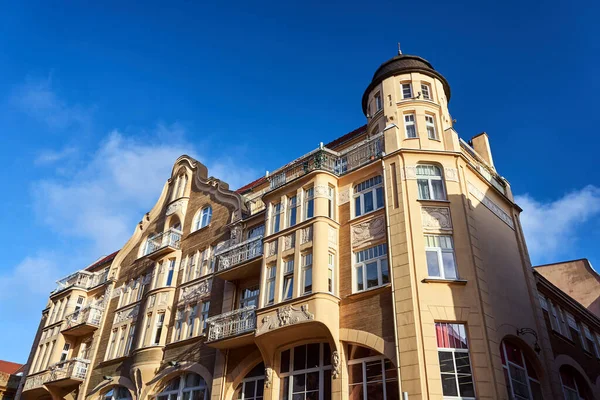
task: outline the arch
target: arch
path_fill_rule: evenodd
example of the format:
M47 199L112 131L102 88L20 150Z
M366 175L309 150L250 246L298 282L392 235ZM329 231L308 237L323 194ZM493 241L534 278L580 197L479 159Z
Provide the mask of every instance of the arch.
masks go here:
M242 360L226 377L226 381L225 398L231 398L237 387L243 380L248 373L259 364L264 361L262 355L258 349L255 349Z
M556 371L560 371L560 368L564 366L568 366L572 368L578 372L584 380L590 390L597 389L596 384L592 383L589 377L585 371L578 362L568 355L564 354L561 354L554 358L553 367ZM600 375L597 379L597 381L600 380Z
M131 380L123 376L113 376L109 381L105 380L96 385L87 395L86 397L90 398L93 395L100 393L104 393L112 388L118 386L126 387L129 391L132 399L136 399L136 390L135 386Z
M145 399L150 395L154 395L160 382L166 382L175 377L183 374L187 372L191 372L196 373L202 377L206 383L207 387L212 391L212 385L213 377L209 370L201 364L189 361L181 361L178 367L169 367L162 370L153 378L145 384L138 400Z
M206 204L197 211L194 216L192 225L191 232L194 232L203 228L211 224L213 210L211 204Z
M113 391L117 389L118 388L122 388L126 390L129 396L129 399L134 399L133 391L125 386L119 385L113 385L109 387L105 389L104 389L100 392L100 396L101 400L105 400L105 398L109 391L113 390ZM123 397L117 397L115 400L126 399ZM114 397L114 394L113 396L110 397Z
M559 368L560 382L566 398L567 391L573 394L573 392L577 393L577 398L583 398L587 400L591 400L597 398L594 393L595 387L591 385L589 380L586 375L577 370L571 365L564 364Z
M541 381L545 378L545 370L544 365L538 354L534 350L529 343L524 340L520 337L510 333L505 334L500 342L500 347L502 342L506 340L511 343L519 347L525 354L525 355L534 368L535 372L538 376Z
M536 398L541 398L543 395L543 369L537 357L531 357L531 349L527 343L512 335L507 335L501 342L499 346L500 356L502 363L502 369L504 374L506 389L510 397L519 394L525 397Z
M183 229L183 220L180 216L177 212L167 217L166 224L167 229L174 229L180 231L184 230Z
M386 357L397 367L397 361L396 357L395 346L393 342L389 342L378 336L369 332L359 330L344 328L340 328L339 335L340 341L358 345L368 348L370 348L380 353Z

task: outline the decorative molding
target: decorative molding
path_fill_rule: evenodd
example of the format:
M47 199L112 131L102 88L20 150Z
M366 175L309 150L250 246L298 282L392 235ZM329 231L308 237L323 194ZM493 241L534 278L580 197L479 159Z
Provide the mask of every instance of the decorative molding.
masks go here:
M487 196L476 187L470 182L467 182L469 192L478 200L498 217L512 229L515 229L513 220L505 211Z
M179 199L173 203L168 206L166 210L166 216L168 216L174 213L179 210L183 210L187 202L187 199Z
M383 214L370 220L362 222L351 227L352 247L355 247L370 243L385 238L385 220Z
M452 230L452 224L449 207L421 207L422 224L424 229L445 230Z
M186 304L207 296L210 295L212 286L212 279L208 279L189 286L185 287L180 291L178 300L179 304Z
M308 243L306 242L312 241L313 237L313 229L312 225L301 229L301 244Z
M328 243L330 248L336 248L338 239L337 231L334 227L330 226L328 228Z
M295 232L291 233L291 234L284 236L284 250L287 250L292 248L295 247Z
M332 352L331 357L332 371L332 375L333 379L337 379L340 375L340 371L341 367L339 352L336 350Z
M458 173L457 169L444 167L444 179L447 181L452 181L457 182L459 181L458 177Z
M114 324L118 324L125 321L129 320L136 321L139 310L139 306L137 303L136 305L128 309L120 311L115 314Z
M327 185L320 184L314 186L314 198L329 198L329 186Z
M298 309L290 305L286 305L281 307L276 310L276 315L267 315L263 317L262 324L257 331L257 336L271 330L280 328L286 326L296 324L302 322L309 321L314 319L314 315L308 311L308 304L304 304Z
M233 245L237 244L241 242L243 237L243 232L241 224L237 224L231 228L230 233L230 244Z
M412 180L417 179L416 166L417 165L407 165L402 168L400 168L401 175L401 179L404 180Z
M270 242L266 244L266 257L269 257L274 255L277 254L277 239L275 240Z
M345 190L340 190L338 193L338 205L341 205L345 204L349 202L350 191L347 187Z
M270 388L273 381L273 369L269 367L266 367L265 370L265 382L264 380L265 387Z

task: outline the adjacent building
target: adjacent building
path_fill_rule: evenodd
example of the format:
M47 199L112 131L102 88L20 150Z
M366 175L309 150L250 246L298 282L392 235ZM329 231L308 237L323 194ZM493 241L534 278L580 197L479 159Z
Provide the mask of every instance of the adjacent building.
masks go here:
M8 361L0 360L0 400L14 400L23 374L23 369L24 365Z
M496 172L488 138L484 132L465 142L454 129L448 107L451 95L449 82L427 61L417 56L398 55L378 67L361 100L367 124L311 151L236 191L210 173L202 163L185 155L176 160L156 205L139 222L132 237L117 253L61 281L44 310L20 398L176 400L191 399L316 399L400 399L405 392L409 399L572 399L561 382L564 368L556 356L558 350L546 328L548 301L538 292L563 299L532 269L509 182ZM588 391L575 391L582 399L598 397L598 383L587 379ZM597 333L600 329L587 315L584 324Z

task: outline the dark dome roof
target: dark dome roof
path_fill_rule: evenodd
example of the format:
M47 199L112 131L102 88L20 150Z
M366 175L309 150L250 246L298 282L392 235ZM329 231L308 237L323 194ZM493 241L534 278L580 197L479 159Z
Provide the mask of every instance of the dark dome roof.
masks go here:
M449 102L451 94L449 84L443 76L435 70L429 62L421 57L410 55L405 55L401 54L394 57L380 65L374 74L371 82L363 94L362 103L363 113L367 115L367 102L369 94L375 86L379 84L385 79L394 75L413 72L417 72L437 78L443 83L446 94Z

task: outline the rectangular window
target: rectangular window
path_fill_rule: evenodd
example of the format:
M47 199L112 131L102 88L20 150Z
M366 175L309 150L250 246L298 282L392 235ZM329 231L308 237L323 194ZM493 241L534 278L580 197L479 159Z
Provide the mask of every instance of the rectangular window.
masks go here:
M194 331L198 306L199 305L195 304L191 306L190 305L188 313L187 330L187 338L193 337L195 332Z
M297 224L297 215L298 207L297 196L295 195L288 198L288 226L291 227Z
M77 300L77 302L75 308L75 312L81 309L83 306L85 299L85 297L81 296L79 296Z
M112 358L112 354L115 346L116 340L116 338L118 334L118 329L113 329L111 335L109 344L105 359L108 360Z
M417 134L415 122L415 114L410 113L412 114L405 114L404 117L404 122L406 134L407 139L408 138L417 138Z
M335 258L334 254L330 253L328 255L328 292L334 294L334 284L335 262Z
M148 336L151 334L151 321L152 313L148 313L146 316L146 322L144 328L144 330L142 340L142 347L148 344L149 340Z
M303 294L307 294L312 292L312 253L310 253L301 255L302 261L302 272L303 290Z
M382 179L381 175L378 175L362 182L354 186L354 211L355 217L357 217L384 207L383 190Z
M293 295L294 275L294 259L287 259L289 260L284 260L283 265L283 272L284 270L283 279L283 283L282 300L286 300L291 299Z
M153 345L157 345L161 343L160 342L163 326L165 314L160 312L157 316Z
M130 325L128 337L126 345L124 354L127 355L129 354L132 349L133 341L135 333L135 323L133 323Z
M592 333L587 325L583 324L582 323L583 328L586 345L587 350L591 353L592 353L598 357L600 357L600 354L599 349Z
M421 83L421 93L423 97L423 99L427 100L431 100L431 92L429 84L423 83Z
M409 99L413 97L412 92L412 87L411 83L403 83L401 84L402 94L402 98L405 99Z
M277 203L272 205L272 211L273 213L271 223L271 233L275 233L279 232L280 228L281 216L282 210L281 203Z
M306 189L304 194L305 198L305 220L314 217L314 188L309 188L307 189Z
M207 329L207 321L209 314L210 305L210 301L207 301L202 303L201 311L200 315L201 323L200 321L201 332L203 333L207 332L206 327Z
M174 341L178 341L182 339L182 331L184 315L184 310L183 308L179 308L176 313L175 323L174 330Z
M69 348L70 350L70 345L69 343L65 343L63 349L61 353L60 362L62 362L66 360L68 356Z
M354 288L356 292L383 285L389 283L389 276L387 254L387 244L381 244L356 252L355 255L355 263L354 268L355 284Z
M186 273L186 277L185 281L187 282L192 280L196 278L197 276L197 268L198 258L199 252L194 252L196 253L191 254L188 259L188 264Z
M575 342L579 339L581 343L584 350L587 350L585 341L580 328L578 324L573 315L566 311L562 310L565 315L569 330L570 330L571 339Z
M328 188L328 217L332 219L335 219L335 211L334 209L335 203L334 201L335 191L334 187L330 186Z
M435 121L434 116L430 115L426 115L425 118L426 123L426 127L429 139L438 139L435 125Z
M375 96L376 112L380 111L382 108L382 100L380 92L379 94L378 92Z
M266 300L265 298L266 305L270 305L274 303L275 287L276 269L276 265L271 266L267 267L267 271L266 294Z
M124 346L125 342L126 330L126 326L123 326L120 331L120 335L116 351L115 357L119 357L123 355L122 353Z
M463 324L448 323L435 323L442 387L444 397L475 398L473 379L471 368L468 345L465 328Z
M172 284L175 267L176 260L174 259L170 259L169 261L169 265L167 274L165 286L171 286Z
M427 267L428 269L428 275L430 278L451 279L458 279L457 269L456 264L452 238L451 236L433 235L425 235Z

